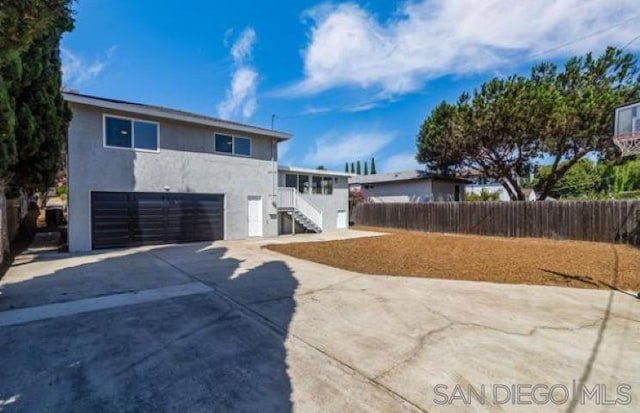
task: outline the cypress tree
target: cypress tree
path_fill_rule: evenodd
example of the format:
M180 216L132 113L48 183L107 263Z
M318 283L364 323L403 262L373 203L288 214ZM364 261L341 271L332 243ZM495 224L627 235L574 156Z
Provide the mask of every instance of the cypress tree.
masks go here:
M38 189L49 186L61 162L70 112L61 95L61 64L59 54L59 42L63 33L73 28L70 6L71 0L5 0L0 11L0 25L2 32L0 39L0 178L3 185L9 182L14 186L30 189Z
M376 171L375 160L373 157L371 160L371 173L372 175L377 173Z
M364 164L364 175L368 175L369 174L368 169L368 162L365 161Z
M345 162L345 168L344 170L347 174L349 171L349 167L348 162Z
M351 166L350 171L351 174L355 174L355 171L354 164L355 163L351 162Z
M361 165L360 161L357 161L356 168L356 173L357 175L361 175Z

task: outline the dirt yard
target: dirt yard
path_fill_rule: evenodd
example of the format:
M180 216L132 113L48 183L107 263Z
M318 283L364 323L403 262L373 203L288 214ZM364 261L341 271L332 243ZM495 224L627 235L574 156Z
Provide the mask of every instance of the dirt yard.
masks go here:
M439 278L507 283L547 285L582 288L620 289L630 291L640 291L640 249L628 246L600 243L524 238L519 239L430 233L372 228L356 227L355 229L385 232L390 235L337 241L269 245L264 248L296 257L352 271L371 274Z

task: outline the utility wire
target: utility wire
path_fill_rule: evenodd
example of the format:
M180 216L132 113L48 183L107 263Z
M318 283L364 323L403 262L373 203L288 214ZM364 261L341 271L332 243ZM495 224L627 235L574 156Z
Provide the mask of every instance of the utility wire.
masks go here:
M272 130L276 119L285 120L319 115L330 112L339 111L350 111L367 105L371 105L392 100L387 98L369 101L354 105L335 107L325 110L304 112L292 115L282 116L275 114L272 115ZM576 39L539 52L529 56L529 60L546 54L572 45L622 26L640 17L640 13L613 25L609 26ZM621 48L622 52L629 47L636 41L640 39L640 34L632 39Z
M623 21L600 30L586 35L574 40L554 47L537 53L528 57L530 58L534 58L566 47L596 36L614 29L634 20L640 16L637 14L632 17Z
M370 105L375 105L380 103L393 101L393 99L387 98L379 99L363 102L353 105L338 106L330 108L325 110L311 111L307 111L296 114L290 115L281 116L277 114L272 114L272 130L276 119L280 120L284 120L300 118L304 117L321 115L326 113L340 111L344 112L357 111L356 109Z
M623 51L625 50L629 47L637 40L640 39L640 34L632 39L620 49Z

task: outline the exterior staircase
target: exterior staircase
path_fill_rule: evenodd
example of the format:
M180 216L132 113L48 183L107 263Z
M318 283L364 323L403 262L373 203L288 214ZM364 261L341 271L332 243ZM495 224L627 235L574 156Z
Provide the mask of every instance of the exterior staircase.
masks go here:
M278 210L288 213L294 221L298 223L308 230L317 233L321 233L323 228L322 221L322 212L317 209L300 195L295 188L290 188L282 187L278 189Z

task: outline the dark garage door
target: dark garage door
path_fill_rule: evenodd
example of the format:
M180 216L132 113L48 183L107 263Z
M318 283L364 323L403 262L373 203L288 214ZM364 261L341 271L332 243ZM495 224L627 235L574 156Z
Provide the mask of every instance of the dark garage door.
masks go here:
M224 238L224 195L210 194L141 193L125 192L92 192L92 248L96 249L172 243L219 240Z

